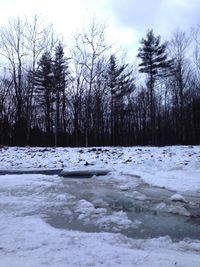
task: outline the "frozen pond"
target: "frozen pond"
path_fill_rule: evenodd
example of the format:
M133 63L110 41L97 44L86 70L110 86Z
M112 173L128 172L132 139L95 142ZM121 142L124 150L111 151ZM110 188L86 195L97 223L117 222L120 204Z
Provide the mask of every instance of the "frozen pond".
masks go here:
M127 218L133 222L133 225L128 228L125 222L124 230L122 221L122 227L116 227L115 223L112 219L108 218L110 225L99 225L91 215L85 216L85 220L79 220L78 214L74 213L70 218L62 213L62 209L54 214L54 212L49 214L47 220L54 227L93 232L105 230L111 232L119 232L124 234L129 237L138 238L148 238L168 235L175 240L180 240L187 237L196 239L200 239L200 216L199 199L197 196L195 199L190 196L184 198L189 201L184 203L178 202L170 202L169 198L175 193L168 190L149 186L146 184L142 183L136 178L132 177L132 183L136 185L129 189L118 185L113 181L103 181L100 179L91 179L79 180L71 179L63 181L63 185L67 192L75 196L77 201L83 199L93 204L93 205L97 210L102 208L107 210L105 216L122 211L127 214ZM179 207L185 209L192 214L190 216L183 216L162 210L156 208L159 203L167 203L172 206Z
M17 216L38 216L44 219L47 223L56 228L78 230L89 232L117 232L133 238L148 238L168 235L174 240L181 240L187 237L196 239L200 239L200 205L198 193L186 192L182 198L174 200L172 197L177 193L163 188L151 187L143 182L139 177L135 176L126 177L126 185L122 177L116 181L112 176L96 177L89 179L69 179L56 176L42 175L20 175L13 177L10 175L0 177L6 181L5 186L1 186L0 191L1 200L0 212L8 214L11 213ZM15 179L15 184L11 179Z

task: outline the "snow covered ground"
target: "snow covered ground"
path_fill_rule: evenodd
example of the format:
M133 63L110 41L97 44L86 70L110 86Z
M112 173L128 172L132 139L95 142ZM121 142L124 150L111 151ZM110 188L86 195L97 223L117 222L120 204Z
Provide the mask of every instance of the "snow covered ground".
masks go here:
M133 224L127 216L126 212L118 211L109 214L106 207L96 207L85 199L77 199L73 192L67 194L63 188L63 177L42 175L10 175L0 176L0 266L4 267L25 266L29 267L34 266L59 266L147 266L180 266L184 267L191 266L200 266L200 241L192 239L185 239L174 243L168 236L146 239L137 239L129 238L117 232L123 228L137 229L140 223L136 220ZM184 203L188 201L182 196L188 192L198 196L200 192L200 146L176 146L159 148L151 147L141 147L125 148L121 147L109 148L28 148L6 147L0 148L0 169L23 168L78 168L104 168L112 170L111 175L94 180L100 185L105 183L109 186L116 184L113 190L118 190L123 194L130 194L132 198L143 201L147 200L145 195L135 191L135 186L141 182L175 191L168 201ZM78 219L84 223L93 220L103 231L94 233L55 228L47 221L47 213L53 211L62 209L69 219L77 212ZM114 225L116 231L106 232L110 224ZM139 176L136 180L131 178ZM161 202L159 207L164 206Z
M185 191L186 190L200 190L200 146L176 146L172 147L135 147L93 148L30 148L6 147L0 148L0 169L9 168L68 168L97 167L104 167L109 168L118 173L140 175L147 183L175 190Z

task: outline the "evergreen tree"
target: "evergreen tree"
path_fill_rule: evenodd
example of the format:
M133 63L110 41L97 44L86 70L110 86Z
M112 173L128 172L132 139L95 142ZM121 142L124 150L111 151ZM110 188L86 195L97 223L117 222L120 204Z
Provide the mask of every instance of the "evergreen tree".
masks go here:
M40 105L40 106L44 107L45 116L46 132L49 135L52 130L52 113L53 109L52 104L54 100L53 96L54 84L53 62L52 59L51 55L49 52L45 52L42 56L38 64L38 68L35 73L34 76L35 92L36 100Z
M124 98L124 97L128 95L133 91L134 87L133 78L132 80L131 73L133 72L128 71L128 64L123 64L119 66L116 58L115 55L111 55L109 62L106 78L107 78L108 87L110 91L111 97L111 132L111 141L112 145L120 144L119 143L119 138L123 139L122 135L123 129L122 130L124 111L125 113Z
M66 97L65 92L67 79L67 75L69 75L67 60L65 57L62 44L60 42L55 49L54 68L54 78L55 88L54 86L56 103L55 133L55 146L57 146L58 142L58 132L61 132L61 121L63 128L63 132L66 133L66 114L65 116L66 110ZM60 103L61 105L61 115L60 112Z
M149 91L150 99L150 110L151 132L151 143L152 141L155 145L155 114L155 93L154 91L155 83L159 78L170 74L170 70L172 70L173 62L172 60L168 60L167 57L166 49L167 43L160 44L160 36L154 36L153 30L149 30L146 35L146 39L143 38L141 41L141 45L142 45L139 49L138 57L141 59L141 63L139 65L139 71L142 73L146 73L148 78L147 83L147 87Z

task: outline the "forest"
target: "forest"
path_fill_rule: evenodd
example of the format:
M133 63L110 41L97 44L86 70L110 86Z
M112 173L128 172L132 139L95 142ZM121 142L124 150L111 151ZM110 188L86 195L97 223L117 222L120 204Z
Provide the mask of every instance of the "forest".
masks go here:
M93 19L82 31L74 33L73 40L65 40L56 34L52 25L45 25L37 14L30 20L19 18L11 18L7 24L0 27L0 146L121 146L152 145L157 146L186 144L191 145L200 144L200 26L195 26L189 33L176 28L171 34L169 40L165 41L151 29L147 29L146 34L138 44L136 57L128 60L123 54L113 48L113 44L108 44L106 40L106 24Z

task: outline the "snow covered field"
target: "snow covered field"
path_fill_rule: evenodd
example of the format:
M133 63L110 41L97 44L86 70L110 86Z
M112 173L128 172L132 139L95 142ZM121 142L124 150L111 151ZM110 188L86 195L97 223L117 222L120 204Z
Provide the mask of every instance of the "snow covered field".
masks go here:
M151 147L140 147L126 148L122 147L108 148L35 148L19 148L15 147L7 148L0 148L0 168L69 168L93 166L110 168L114 171L119 173L136 174L140 175L148 183L175 190L179 190L183 191L188 190L200 190L200 146L175 146L173 147L163 147L159 148Z
M137 239L129 238L119 232L123 229L136 229L140 223L135 219L134 223L128 218L125 211L111 211L105 206L97 206L84 198L84 191L79 199L74 192L66 192L67 188L71 190L64 177L41 175L36 175L10 175L0 176L0 266L4 267L25 266L103 266L183 266L200 266L200 241L188 238L174 243L168 236L144 239ZM179 146L157 148L153 147L113 148L21 148L0 148L0 169L23 168L82 168L104 168L112 170L111 174L94 180L97 195L99 198L98 187L102 185L102 193L106 184L109 189L136 200L145 202L148 197L135 189L139 185L147 186L151 185L172 190L166 206L163 202L154 205L159 209L164 209L168 212L174 212L171 202L177 204L175 213L186 216L190 216L182 209L186 206L199 205L200 187L200 146ZM55 210L64 212L65 216L70 219L76 212L78 221L84 224L92 222L103 230L99 232L89 232L70 230L52 226L48 221L47 214ZM196 197L196 203L189 202L187 195ZM83 186L77 181L77 188ZM111 223L113 228L109 231Z

